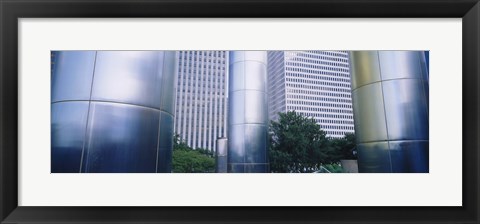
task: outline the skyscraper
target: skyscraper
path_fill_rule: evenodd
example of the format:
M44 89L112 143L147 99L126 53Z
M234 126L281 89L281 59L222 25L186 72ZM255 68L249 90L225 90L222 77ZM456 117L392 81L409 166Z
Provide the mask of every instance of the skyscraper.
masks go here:
M214 151L216 148L216 138L227 137L227 121L228 67L228 51L179 51L178 64L178 70L175 118L175 133L179 135L191 148L202 148Z
M314 118L329 137L342 137L347 133L354 133L354 127L352 106L348 57L348 51L268 51L269 116L271 120L278 120L278 112L295 111L305 116Z

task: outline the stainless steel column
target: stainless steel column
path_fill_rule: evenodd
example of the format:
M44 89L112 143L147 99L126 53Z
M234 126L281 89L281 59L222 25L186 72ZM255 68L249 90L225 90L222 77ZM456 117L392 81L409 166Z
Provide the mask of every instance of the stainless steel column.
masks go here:
M216 172L219 173L227 173L227 166L228 160L227 162L228 139L226 138L220 138L216 140L216 166Z
M428 108L428 74L424 52L420 51L351 51L350 58L352 77L352 94L356 139L357 143L359 172L429 172L429 131Z
M229 75L229 95L228 118L228 172L239 173L261 173L269 171L267 152L268 109L267 96L267 51L231 51L229 56L230 60Z
M52 75L52 172L101 172L105 173L116 172L170 172L173 143L173 124L175 92L175 67L176 53L168 51L63 51L56 53Z

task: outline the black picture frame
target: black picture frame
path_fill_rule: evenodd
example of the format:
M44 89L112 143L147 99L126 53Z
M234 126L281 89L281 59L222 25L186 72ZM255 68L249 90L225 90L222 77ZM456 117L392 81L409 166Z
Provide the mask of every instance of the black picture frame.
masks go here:
M0 31L1 50L0 59L0 99L0 215L1 223L479 223L479 163L480 159L478 151L479 124L478 115L479 111L480 39L480 5L477 0L260 0L145 0L141 1L129 0L110 1L76 0L0 0L0 14L1 18ZM462 194L463 206L459 207L219 207L30 207L18 206L18 74L18 18L75 18L77 17L93 18L150 17L212 17L216 18L239 17L278 17L289 18L296 17L311 18L316 17L427 18L462 18L463 64L462 63L463 137Z

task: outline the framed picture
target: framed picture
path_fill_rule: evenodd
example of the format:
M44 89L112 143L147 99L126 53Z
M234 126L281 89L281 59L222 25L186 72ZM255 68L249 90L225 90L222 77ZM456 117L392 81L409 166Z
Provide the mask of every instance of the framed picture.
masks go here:
M449 1L297 1L144 1L1 1L1 64L0 213L1 223L193 223L197 222L280 223L361 223L370 222L403 223L479 223L478 99L480 6L477 0Z

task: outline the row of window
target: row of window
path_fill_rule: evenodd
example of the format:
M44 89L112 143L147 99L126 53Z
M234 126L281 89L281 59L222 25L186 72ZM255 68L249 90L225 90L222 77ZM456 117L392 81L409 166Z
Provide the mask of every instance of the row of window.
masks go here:
M305 72L301 73L289 71L288 67L287 69L286 67L285 76L288 76L293 77L291 76L306 78L319 80L320 79L333 81L344 82L350 82L350 76L349 74L320 71L316 71L312 74L313 73L307 73ZM283 72L279 74L283 77ZM274 77L276 77L273 75L269 75ZM335 78L335 77L339 77L340 78Z
M313 91L302 89L295 89L287 88L286 91L288 93L304 94L309 95L325 96L338 97L350 98L350 94L341 93L335 92L329 92L317 91ZM289 95L291 94L286 94Z
M316 119L317 124L318 123L325 124L341 124L350 125L354 125L354 124L353 120L328 120L320 119Z
M349 99L339 98L331 98L321 97L311 96L301 95L289 94L288 93L287 98L292 99L299 99L308 100L319 101L338 102L351 104L352 102L350 98Z
M341 92L350 93L351 91L350 89L334 88L322 86L314 86L302 84L295 84L287 83L286 86L289 87L302 89L306 89L321 90L326 91Z
M296 51L292 52L286 51L288 52L285 52L287 58L293 59L304 58L309 58L323 60L327 60L341 62L348 63L348 53L338 52L318 51Z
M298 58L293 58L295 59L290 59L290 61L287 61L286 64L288 66L295 66L299 67L310 68L321 69L325 67L326 66L318 66L321 65L325 65L345 68L348 72L349 68L349 65L345 63L341 63L328 61L324 60L309 60L307 59L301 60Z
M316 66L315 70L309 69L302 67L298 67L286 66L286 70L288 71L301 72L311 74L321 74L328 73L328 71L341 72L346 73L344 74L339 74L341 75L345 77L349 77L349 74L348 76L349 71L350 70L336 67L334 67ZM337 72L333 74L337 74L338 76Z
M334 86L349 88L350 90L350 83L331 82L327 82L312 80L308 79L294 78L286 78L286 81L292 82L309 84L314 85Z
M339 135L343 136L347 134L348 133L353 133L351 132L334 131L326 131L327 135Z
M339 104L334 104L319 102L302 101L292 100L287 100L287 104L291 105L290 104L298 106L303 105L315 106L324 107L341 108L350 108L351 110L352 106L351 105Z
M328 125L320 125L322 129L330 129L345 130L354 130L354 127L350 126L344 126Z
M287 106L288 111L289 110L304 111L314 111L328 113L332 113L347 114L351 114L353 113L352 110L347 110L328 108L309 107L297 106ZM340 118L342 117L337 117ZM353 117L352 118L353 120Z
M321 80L339 82L350 83L350 75L344 76L344 74L335 73L318 75L294 73L290 72L287 71L285 75L287 77L291 77L306 78L316 80ZM335 77L331 77L326 75L337 76ZM344 78L340 77L339 79L338 76L342 76L346 78Z
M303 54L303 57L326 60L342 62L348 63L348 52L346 51L332 52L326 51L305 51L307 52Z

